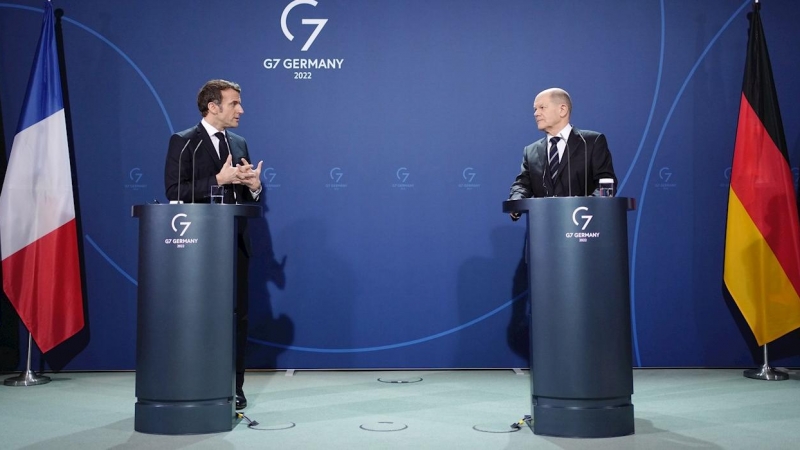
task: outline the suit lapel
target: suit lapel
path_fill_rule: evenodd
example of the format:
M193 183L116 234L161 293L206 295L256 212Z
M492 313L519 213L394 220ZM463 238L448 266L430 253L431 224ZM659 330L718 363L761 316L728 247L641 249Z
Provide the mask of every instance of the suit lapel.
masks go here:
M569 138L567 142L571 159L577 161L583 158L578 158L577 154L579 151L583 153L583 142L578 134L579 132L574 126L570 133Z
M200 149L197 151L199 152L203 151L207 160L212 162L213 167L214 167L218 173L222 166L222 161L220 161L217 151L213 145L213 143L210 137L205 129L202 124L198 124L197 129L198 135L202 138L203 142Z
M228 133L228 137L229 147L232 157L232 163L235 165L241 163L241 159L246 156L240 140L238 136L232 133Z
M535 156L534 167L538 166L542 175L542 182L546 191L546 195L552 196L554 192L554 181L551 176L549 165L548 143L546 137L543 138L535 144L534 153ZM538 183L538 180L533 180L534 183Z

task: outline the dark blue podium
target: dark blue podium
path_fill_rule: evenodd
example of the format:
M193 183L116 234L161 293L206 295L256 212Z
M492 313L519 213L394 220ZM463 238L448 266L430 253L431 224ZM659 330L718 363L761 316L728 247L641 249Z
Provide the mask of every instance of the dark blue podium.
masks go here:
M253 205L181 204L135 205L131 214L139 219L139 246L137 328L135 430L143 433L162 434L194 434L230 431L234 425L235 323L237 221L261 216L261 207Z
M511 200L503 202L503 212L525 212L528 228L527 257L529 272L529 299L531 306L531 363L532 427L535 434L548 436L594 438L630 435L634 433L633 387L627 225L627 211L634 208L633 199L604 197L557 197Z

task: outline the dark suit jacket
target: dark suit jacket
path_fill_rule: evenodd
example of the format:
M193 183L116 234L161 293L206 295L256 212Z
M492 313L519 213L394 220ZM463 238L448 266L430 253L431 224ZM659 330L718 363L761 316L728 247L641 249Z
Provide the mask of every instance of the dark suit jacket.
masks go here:
M525 147L520 173L511 187L510 199L537 197L570 196L586 196L595 194L599 178L613 178L616 187L617 181L613 167L611 155L604 135L595 131L581 130L573 127L567 142L567 146L561 159L559 172L555 180L551 180L547 154L548 150L548 143L545 137Z
M178 193L180 189L180 199L186 203L210 203L210 186L217 184L215 177L222 167L223 161L220 160L209 136L202 124L198 123L195 127L173 134L170 139L165 166L165 184L166 196L169 201L178 200ZM251 163L245 139L227 130L227 136L233 164L240 163L242 158ZM237 203L249 203L256 202L246 185L228 185L227 188L233 188L236 193ZM245 220L240 220L239 225L239 243L248 256L251 248ZM194 181L192 175L192 169L194 165ZM193 150L200 144L196 152Z

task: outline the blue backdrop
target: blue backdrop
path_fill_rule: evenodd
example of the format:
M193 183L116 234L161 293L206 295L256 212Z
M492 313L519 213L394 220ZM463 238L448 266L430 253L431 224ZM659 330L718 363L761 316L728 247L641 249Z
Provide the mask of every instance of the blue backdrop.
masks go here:
M606 133L623 195L638 199L638 209L629 216L635 366L753 366L761 357L737 310L722 295L722 263L728 184L743 73L750 1L738 0L675 1L417 0L221 1L201 0L114 2L94 0L71 2L55 0L54 7L64 9L63 31L86 265L89 326L85 348L65 367L69 369L133 369L135 345L138 222L130 216L131 205L164 200L163 167L169 134L197 124L196 92L207 79L224 78L241 83L244 111L238 133L246 137L254 160L264 160L265 215L251 225L257 253L251 270L250 368L527 367L526 282L521 262L526 229L500 211L519 166L524 146L540 138L530 107L537 92L554 85L567 89L574 99L574 126ZM42 0L0 2L0 92L7 148L11 147L41 23ZM796 1L766 0L762 11L793 166L800 146L800 114L796 42L800 42ZM800 335L797 331L771 345L775 365L800 366Z

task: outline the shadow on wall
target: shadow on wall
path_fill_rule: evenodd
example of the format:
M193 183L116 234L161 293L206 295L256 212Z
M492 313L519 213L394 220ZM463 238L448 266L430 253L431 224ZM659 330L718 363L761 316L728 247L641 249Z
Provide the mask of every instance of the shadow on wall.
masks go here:
M511 298L516 298L524 294L523 298L519 299L513 303L511 317L507 329L507 340L509 347L514 353L528 362L528 367L530 367L530 331L531 313L529 297L526 293L529 289L528 270L528 265L526 259L527 241L528 237L526 232L522 245L522 250L520 259L512 279Z
M487 302L498 302L505 303L511 299L510 311L506 310L499 312L498 317L507 317L506 336L503 340L502 327L488 332L497 332L500 344L504 340L512 353L520 358L525 367L529 367L529 330L530 312L526 292L528 288L527 266L523 257L513 272L509 270L508 264L504 263L510 255L518 255L518 246L519 228L510 226L495 227L491 233L492 253L490 257L474 256L464 261L459 270L458 281L458 302L462 310L460 324L475 319L474 304L477 298ZM467 342L461 350L463 358L467 358L472 349ZM466 364L480 364L480 362L466 359ZM512 367L520 367L520 361L514 361ZM512 359L502 362L498 360L498 364L508 364ZM482 309L486 311L493 309L498 305ZM511 288L509 292L509 277L511 277ZM454 362L454 364L463 364L463 362Z
M279 262L275 256L270 228L266 215L268 208L265 202L263 206L264 213L260 219L252 220L249 224L253 248L253 256L251 260L249 281L250 297L250 317L249 336L259 339L284 345L290 345L294 338L294 324L287 316L282 314L278 318L274 317L269 286L273 285L278 289L283 290L286 285L285 267L287 260L285 254ZM276 369L277 357L284 350L277 347L248 345L247 353L248 367L255 366L259 368Z

